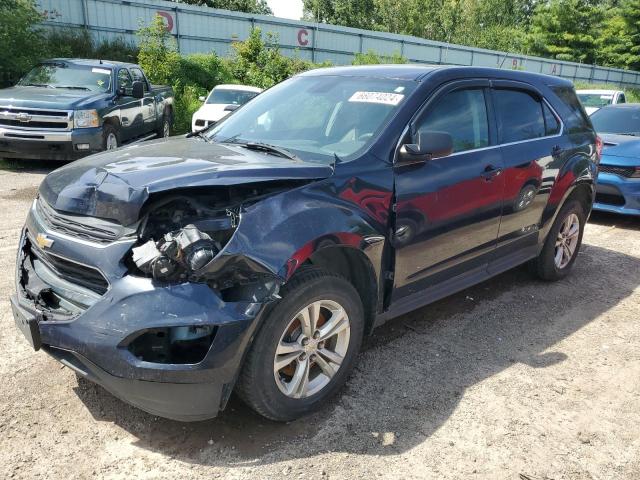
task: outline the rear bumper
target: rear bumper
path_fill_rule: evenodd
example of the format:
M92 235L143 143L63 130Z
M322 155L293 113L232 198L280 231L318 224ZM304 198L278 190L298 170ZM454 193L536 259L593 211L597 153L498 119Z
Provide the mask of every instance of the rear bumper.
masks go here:
M102 127L64 131L23 129L0 127L0 158L30 159L39 160L56 160L63 161L74 160L102 150ZM83 150L79 149L78 145L88 146Z
M640 215L640 179L626 179L614 174L600 172L598 179L596 190L596 199L593 205L593 210L604 211L614 213L632 215Z

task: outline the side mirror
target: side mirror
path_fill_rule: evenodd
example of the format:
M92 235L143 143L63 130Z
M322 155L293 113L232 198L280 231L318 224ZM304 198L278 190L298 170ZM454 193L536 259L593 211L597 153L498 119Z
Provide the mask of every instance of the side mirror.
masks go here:
M236 110L240 107L240 105L232 104L228 104L230 105L225 106L224 111L232 112Z
M199 96L198 99L200 102L204 102L206 101L206 97L204 96Z
M419 163L433 159L444 157L450 155L453 151L453 140L450 134L443 132L438 132L419 130L414 137L417 143L409 144L405 144L400 148L397 164L404 164Z
M116 94L119 96L125 96L126 94L126 88L123 86L121 86L117 88Z
M140 99L144 97L144 87L142 82L138 81L134 81L132 85L132 96L137 99Z

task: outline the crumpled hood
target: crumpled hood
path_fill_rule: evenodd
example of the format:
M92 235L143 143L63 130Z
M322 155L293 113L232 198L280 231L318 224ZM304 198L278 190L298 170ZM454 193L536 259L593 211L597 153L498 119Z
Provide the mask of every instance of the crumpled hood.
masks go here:
M0 90L0 106L9 107L69 110L81 108L100 99L109 97L109 93L99 93L80 90L75 90L59 88L33 87L23 86L16 86Z
M257 151L251 151L239 146L207 143L201 139L179 137L148 142L94 155L67 165L50 173L40 185L40 196L55 209L66 212L115 220L123 225L130 225L138 219L139 212L150 194L184 187L224 186L276 180L297 179L319 179L329 177L333 172L333 167L325 164L292 160Z
M602 163L609 165L630 166L640 165L640 137L627 135L605 134L600 134L604 144Z

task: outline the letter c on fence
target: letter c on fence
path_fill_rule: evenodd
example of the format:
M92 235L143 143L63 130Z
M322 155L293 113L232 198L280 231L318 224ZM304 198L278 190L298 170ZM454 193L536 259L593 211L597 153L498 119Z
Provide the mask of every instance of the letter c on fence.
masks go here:
M159 16L163 17L165 20L165 27L167 32L172 32L174 25L174 21L172 16L169 12L163 11L158 11L155 13Z
M309 42L308 37L309 33L308 30L304 29L300 29L298 32L297 36L298 44L301 46L307 46Z

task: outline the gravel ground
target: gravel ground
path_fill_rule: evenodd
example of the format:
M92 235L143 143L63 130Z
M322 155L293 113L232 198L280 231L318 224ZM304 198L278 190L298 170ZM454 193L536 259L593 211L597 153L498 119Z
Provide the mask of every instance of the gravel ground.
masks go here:
M355 372L339 396L316 415L288 424L269 423L251 412L235 398L221 416L211 421L183 424L151 416L121 402L97 386L81 380L42 352L33 352L14 327L7 296L14 291L13 274L18 235L36 189L48 166L31 164L24 168L0 170L0 269L6 273L0 280L0 478L204 478L255 479L272 478L339 479L381 478L494 479L640 479L640 247L640 220L598 215L588 223L580 256L570 277L553 285L536 281L522 267L386 324L367 340Z

